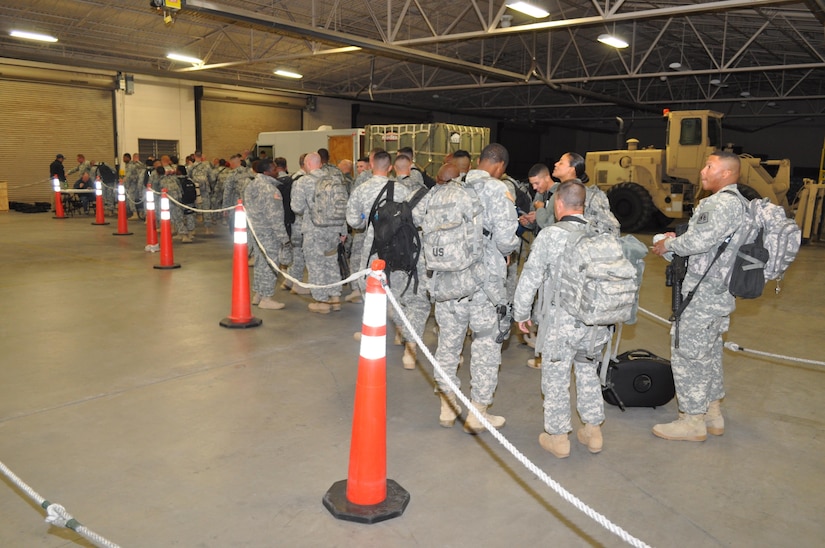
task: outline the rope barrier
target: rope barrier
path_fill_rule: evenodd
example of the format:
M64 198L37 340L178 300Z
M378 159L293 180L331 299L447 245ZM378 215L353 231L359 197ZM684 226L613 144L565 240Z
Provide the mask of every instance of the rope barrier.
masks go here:
M825 367L825 361L814 360L794 357L792 356L772 353L751 349L747 349L732 341L728 341L724 343L724 347L734 352L741 352L774 359L819 366ZM639 306L639 311L662 323L670 325L671 321Z
M381 279L389 300L419 347L424 353L434 368L452 391L476 417L501 445L515 457L520 463L565 500L576 508L627 543L638 548L648 547L648 545L612 522L606 517L591 508L577 497L568 491L533 463L496 429L489 422L471 403L471 402L446 375L427 347L420 338L402 311L400 306L388 285L385 276Z
M26 494L40 506L46 510L47 515L45 521L51 525L68 528L74 531L97 546L104 548L119 548L119 546L86 527L76 520L62 505L51 502L45 499L24 482L7 467L4 463L0 462L0 471L16 486Z

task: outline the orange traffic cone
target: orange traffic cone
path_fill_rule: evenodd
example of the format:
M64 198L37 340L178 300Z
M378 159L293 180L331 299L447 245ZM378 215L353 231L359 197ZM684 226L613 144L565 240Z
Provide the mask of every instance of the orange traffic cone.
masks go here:
M95 222L91 223L93 225L107 225L111 223L105 221L105 215L103 202L102 189L102 183L99 177L95 180L96 210L96 217Z
M233 280L232 285L232 306L230 315L219 322L221 326L229 328L243 328L256 327L262 325L262 320L252 316L251 312L248 264L248 255L246 223L246 216L241 201L240 199L235 209L234 226Z
M126 235L132 235L133 233L128 231L127 213L126 206L126 194L122 179L120 179L118 183L118 231L112 234L117 236Z
M375 260L372 264L373 273L367 279L359 363L355 396L348 479L337 482L328 490L323 499L324 506L338 519L367 523L374 523L401 516L410 500L410 494L394 481L386 479L386 318L387 298L379 277L385 266L384 260Z
M180 264L174 263L171 228L171 216L169 208L169 200L165 187L161 194L161 218L160 265L154 265L154 269L172 269L181 268Z
M55 205L55 216L52 217L55 219L66 219L64 208L63 207L61 191L60 182L56 174L53 177L53 185Z
M146 191L145 207L146 215L145 219L146 227L146 242L145 251L150 252L155 252L159 251L159 247L156 228L154 193L151 188L151 184L147 184Z

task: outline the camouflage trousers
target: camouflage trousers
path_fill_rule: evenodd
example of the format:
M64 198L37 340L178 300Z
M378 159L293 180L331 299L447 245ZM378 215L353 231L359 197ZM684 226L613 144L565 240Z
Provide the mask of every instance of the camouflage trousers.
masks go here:
M599 426L604 420L604 403L597 371L598 364L596 360L587 357L587 351L566 347L560 351L560 361L550 361L545 359L542 363L541 386L544 397L544 430L550 434L565 434L571 431L570 373L572 364L575 374L577 400L576 407L582 422ZM601 347L596 349L601 355Z
M125 186L126 196L126 206L129 216L136 212L136 205L144 200L145 196L141 196L140 190L137 182L130 182Z
M254 238L249 238L249 244L252 249L252 255L255 259L253 270L253 282L252 287L253 291L263 297L270 297L274 295L277 278L277 274L273 268L266 259L264 252L274 261L277 263L281 246L279 242L269 233L273 232L265 227L261 227L256 234L263 248L257 244Z
M498 381L498 373L501 360L501 344L495 342L498 332L498 314L494 306L483 296L477 296L475 301L450 301L436 302L435 315L439 328L438 346L435 355L436 360L454 384L460 388L460 381L456 375L468 327L472 330L470 369L471 383L471 400L486 405L492 404ZM435 377L440 390L444 392L450 391L440 376L436 373Z
M193 233L195 230L195 217L194 213L185 214L182 208L175 204L171 204L171 210L170 212L172 224L178 234L184 234Z
M303 281L306 264L303 248L303 234L301 228L301 217L298 217L292 226L291 233L291 240L293 248L293 261L288 267L287 272L290 276L298 280Z
M423 271L423 258L419 264L419 281L417 293L414 289L415 280L411 281L405 293L404 291L409 277L405 272L397 271L390 273L390 288L398 301L401 309L412 325L415 333L419 338L423 337L424 330L431 311L431 306L426 287L426 278ZM407 342L414 342L414 338L391 306L392 319L397 328L401 329L403 338Z
M679 348L675 348L675 324L671 329L671 362L679 408L684 413L693 415L707 413L708 403L724 397L722 356L723 352L723 341L722 336L729 328L729 316L712 313L694 299L682 314L679 323Z
M351 273L357 272L361 267L361 260L365 238L365 230L353 230L351 234L351 242L349 264ZM365 290L365 280L356 280L351 283L352 290L360 289L363 293Z
M303 233L303 250L310 284L325 285L333 284L341 280L340 272L337 260L337 250L340 237L337 230L317 229ZM311 289L312 296L316 301L327 302L332 297L341 296L341 286L337 285L333 287L320 289Z

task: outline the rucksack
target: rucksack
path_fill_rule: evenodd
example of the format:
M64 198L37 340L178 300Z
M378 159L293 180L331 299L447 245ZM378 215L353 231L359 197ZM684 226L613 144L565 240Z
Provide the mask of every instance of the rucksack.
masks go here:
M197 186L189 177L181 175L177 177L182 191L181 198L181 203L188 205L194 204L197 199Z
M481 285L479 268L483 254L484 238L482 207L475 190L465 182L451 181L433 188L422 223L423 246L427 270L432 272L430 287L430 294L438 301L458 299L472 295Z
M625 322L631 319L640 283L635 266L624 255L621 242L614 234L596 231L588 222L583 231L574 231L562 224L557 226L570 231L557 277L555 302L584 325L611 325Z
M96 166L97 170L97 174L100 178L103 183L108 185L112 185L118 182L118 175L111 167L104 163L101 163Z
M584 216L596 231L610 233L618 236L620 233L620 224L610 209L610 205L606 195L602 190L595 185L585 185L586 191L586 197L584 211Z
M745 222L732 239L732 246L738 246L729 273L729 290L733 296L743 298L756 298L762 295L765 283L769 280L781 279L787 269L796 257L801 244L801 230L793 220L788 218L783 208L770 202L768 198L756 199L749 202L745 201Z
M311 209L311 220L317 226L338 226L346 224L346 212L348 197L346 186L343 180L325 172L317 182L315 188L314 205Z
M402 294L408 289L410 282L414 280L413 291L417 294L418 284L417 265L420 257L421 243L417 228L413 220L412 210L428 191L422 187L405 202L394 202L395 181L389 180L379 193L371 208L367 223L373 225L373 242L370 251L370 257L375 254L386 263L386 271L405 271L408 275L407 283Z

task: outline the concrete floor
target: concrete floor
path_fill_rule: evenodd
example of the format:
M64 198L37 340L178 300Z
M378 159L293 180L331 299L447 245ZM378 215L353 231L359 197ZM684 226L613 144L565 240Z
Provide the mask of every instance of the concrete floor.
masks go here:
M511 457L489 434L474 437L439 426L429 363L409 372L400 367L401 348L388 347L388 475L412 494L404 516L371 526L335 520L320 502L328 487L347 475L352 407L359 349L351 334L360 329L362 305L345 305L343 312L321 317L305 310L308 298L278 293L288 306L282 311L253 310L264 325L250 330L224 330L217 323L230 312L232 245L228 235L198 238L193 245L175 245L175 259L184 266L177 271L157 271L158 255L145 253L143 224L131 224L134 236L112 237L117 225L91 226L89 217L54 221L49 214L30 214L0 213L0 283L2 363L0 390L0 460L43 496L64 505L79 521L123 547L326 546L378 547L620 546L624 543L556 495ZM502 433L555 480L627 531L653 546L823 546L825 505L825 369L725 352L727 433L702 443L667 442L651 436L651 425L675 417L675 401L659 409L606 409L605 450L594 457L574 441L570 458L559 462L536 443L542 424L539 372L524 366L532 351L512 340L504 353L494 411L508 418ZM782 293L740 304L727 339L744 347L821 360L825 325L825 245L807 245L789 272ZM73 532L45 525L42 511L7 482L0 486L0 547L90 546ZM626 328L622 349L645 348L665 357L670 355L667 328L643 316L637 325ZM664 260L649 256L641 306L667 317L670 293L663 283ZM427 343L434 347L434 334L428 328Z

